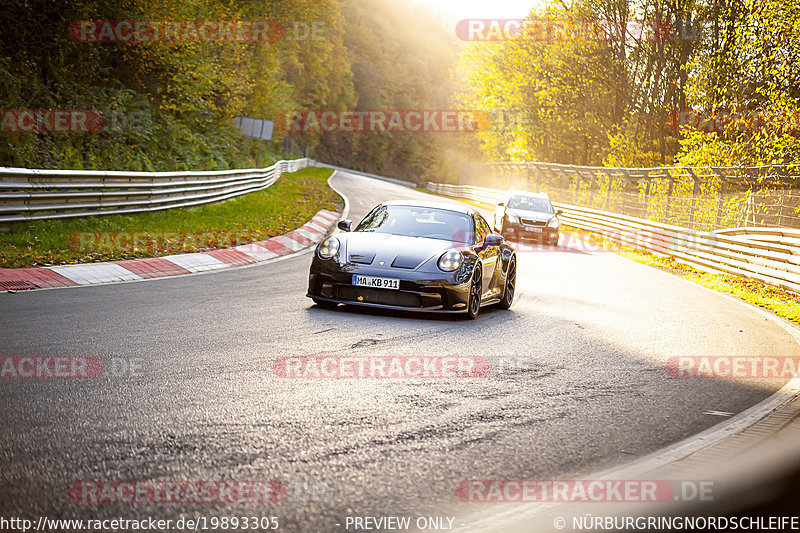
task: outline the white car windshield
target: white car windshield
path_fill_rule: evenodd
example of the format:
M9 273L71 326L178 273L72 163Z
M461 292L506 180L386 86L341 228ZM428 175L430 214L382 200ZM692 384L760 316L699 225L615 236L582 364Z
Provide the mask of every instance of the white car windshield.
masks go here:
M520 196L512 196L508 201L507 206L512 209L542 212L545 213L553 213L553 207L549 200L542 198L530 196L518 195Z

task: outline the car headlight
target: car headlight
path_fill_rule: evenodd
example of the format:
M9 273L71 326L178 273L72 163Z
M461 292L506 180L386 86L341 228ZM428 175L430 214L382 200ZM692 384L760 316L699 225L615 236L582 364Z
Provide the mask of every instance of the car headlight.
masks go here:
M463 259L461 253L456 250L449 250L440 257L438 261L438 267L443 271L448 272L452 272L456 270L461 266Z
M510 214L506 214L506 219L511 223L519 223L520 221L519 217Z
M318 248L317 251L318 256L322 259L329 259L333 257L339 251L340 243L338 239L334 237L330 237L322 242Z
M555 217L551 219L547 222L547 227L556 228L560 227L560 221Z

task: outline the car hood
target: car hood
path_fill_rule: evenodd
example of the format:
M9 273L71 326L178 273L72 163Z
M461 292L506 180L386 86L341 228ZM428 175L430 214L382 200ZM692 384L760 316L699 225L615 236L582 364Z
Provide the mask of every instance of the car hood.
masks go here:
M514 216L527 219L541 221L548 221L554 217L555 215L551 213L545 213L540 211L536 211L515 209L509 209L505 212Z
M418 237L412 237L379 233L361 232L346 233L346 250L348 262L367 265L401 268L412 270L417 268L429 259L439 256L446 251L455 247L460 247L464 245L443 240Z

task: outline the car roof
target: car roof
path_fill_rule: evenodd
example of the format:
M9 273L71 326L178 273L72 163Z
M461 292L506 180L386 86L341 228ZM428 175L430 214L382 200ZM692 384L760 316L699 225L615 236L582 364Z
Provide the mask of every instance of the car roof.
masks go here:
M400 200L395 200L393 201L382 202L382 205L391 206L402 206L428 208L446 210L471 215L476 211L468 206L463 206L453 203L449 203L430 201Z
M544 199L549 200L549 196L543 192L535 193L537 192L521 191L508 191L506 194L506 198L510 198L516 196L524 196Z

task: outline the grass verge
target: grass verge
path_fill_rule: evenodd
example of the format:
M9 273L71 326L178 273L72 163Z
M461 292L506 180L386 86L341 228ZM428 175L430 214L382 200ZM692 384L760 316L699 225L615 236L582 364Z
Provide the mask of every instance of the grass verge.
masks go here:
M0 225L0 267L23 267L119 260L203 251L239 245L262 240L291 231L306 222L320 209L337 210L341 203L340 197L328 187L327 180L333 170L323 168L309 167L296 172L284 174L270 188L221 203L126 216L112 215L60 220L34 221Z

